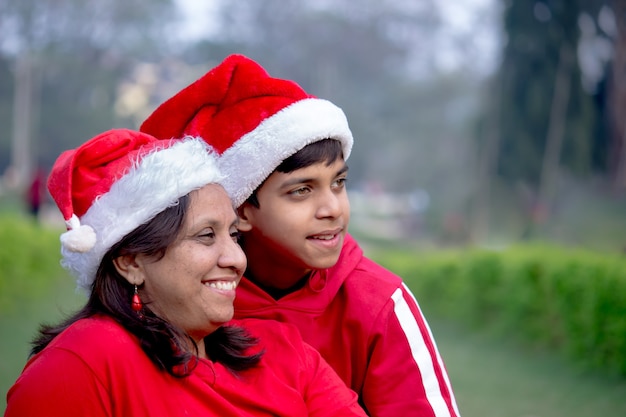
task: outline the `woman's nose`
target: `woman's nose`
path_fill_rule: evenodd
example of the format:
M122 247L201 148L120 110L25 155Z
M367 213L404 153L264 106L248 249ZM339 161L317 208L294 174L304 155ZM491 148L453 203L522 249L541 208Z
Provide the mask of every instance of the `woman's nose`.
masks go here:
M219 260L220 266L225 267L232 268L236 270L242 274L245 270L247 265L247 259L243 250L239 244L229 238L222 253Z

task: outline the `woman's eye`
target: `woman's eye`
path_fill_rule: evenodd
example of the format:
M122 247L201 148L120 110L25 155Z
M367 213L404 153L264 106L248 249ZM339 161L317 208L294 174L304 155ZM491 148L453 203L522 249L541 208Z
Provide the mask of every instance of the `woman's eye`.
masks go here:
M207 239L211 239L215 238L215 233L212 231L205 231L207 232L203 232L198 235L200 238Z
M242 236L242 233L238 230L234 230L236 231L231 232L231 237L235 242L239 242Z

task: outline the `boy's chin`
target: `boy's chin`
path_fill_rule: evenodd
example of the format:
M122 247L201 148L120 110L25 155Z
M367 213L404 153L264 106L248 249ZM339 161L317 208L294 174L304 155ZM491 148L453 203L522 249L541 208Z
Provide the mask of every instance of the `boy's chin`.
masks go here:
M320 258L318 258L311 262L309 266L310 269L315 269L319 270L326 269L330 268L336 265L339 259L339 251L336 255Z

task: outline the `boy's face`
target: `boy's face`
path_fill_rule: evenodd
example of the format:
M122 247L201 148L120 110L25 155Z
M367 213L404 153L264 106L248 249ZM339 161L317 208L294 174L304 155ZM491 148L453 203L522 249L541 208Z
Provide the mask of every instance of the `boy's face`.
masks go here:
M343 159L339 158L329 165L322 162L287 173L275 172L271 174L257 191L259 209L245 202L240 209L241 220L240 229L245 232L245 247L252 270L255 263L276 263L281 270L291 270L296 275L305 273L312 269L324 269L332 266L337 262L348 226L350 214L350 208L345 184L347 175L347 167Z

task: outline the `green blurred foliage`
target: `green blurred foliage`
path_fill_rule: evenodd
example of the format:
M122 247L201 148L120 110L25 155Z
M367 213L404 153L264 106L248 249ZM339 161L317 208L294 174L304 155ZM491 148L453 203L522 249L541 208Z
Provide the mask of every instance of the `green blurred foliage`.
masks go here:
M574 249L551 245L535 244L511 247L498 251L482 249L459 251L416 252L402 251L389 252L376 251L374 257L383 264L403 277L425 310L436 316L460 322L471 328L488 330L498 337L520 341L531 347L552 349L587 367L626 377L626 256L614 253L603 253L580 249Z
M62 279L68 279L66 271L60 266L60 244L59 237L61 230L46 227L41 225L25 215L3 212L0 215L0 314L4 314L18 310L22 301L43 296Z

